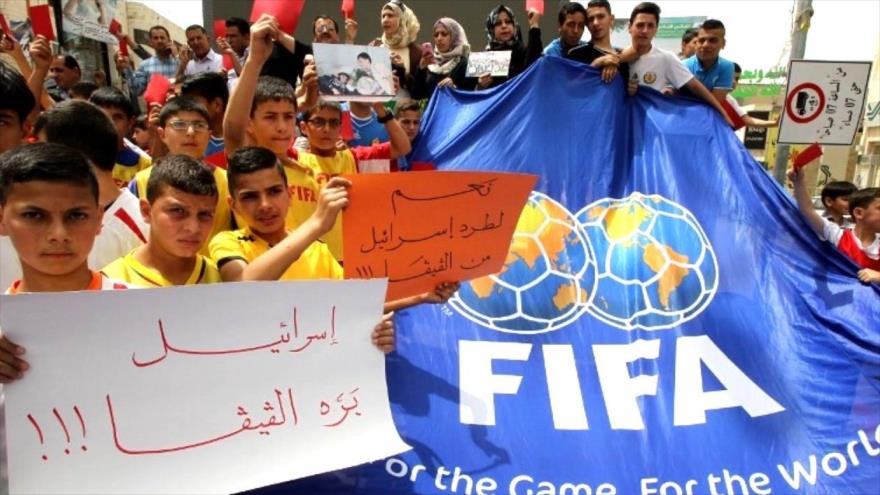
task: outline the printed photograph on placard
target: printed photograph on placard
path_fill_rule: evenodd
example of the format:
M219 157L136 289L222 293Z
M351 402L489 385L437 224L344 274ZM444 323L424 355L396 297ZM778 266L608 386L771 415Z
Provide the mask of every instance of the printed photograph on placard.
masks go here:
M373 47L353 45L327 44L316 43L313 47L318 77L319 94L327 100L340 101L380 102L389 100L394 96L394 92L389 51L386 47Z
M109 27L115 15L117 6L117 0L64 0L62 4L62 28L67 38L79 36L107 43L114 44L118 43L116 37L109 32Z
M488 74L493 77L504 77L509 74L509 70L511 55L511 51L490 51L486 52L481 52L471 53L468 59L468 64L466 72L466 77L478 77L485 74Z

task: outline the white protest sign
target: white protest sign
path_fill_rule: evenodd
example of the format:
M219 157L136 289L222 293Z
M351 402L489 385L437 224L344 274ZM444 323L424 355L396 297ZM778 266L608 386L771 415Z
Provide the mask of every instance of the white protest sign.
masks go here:
M379 102L391 100L394 95L390 53L387 47L379 47L337 44L315 43L313 49L318 79L318 89L322 99L334 101Z
M380 318L387 282L376 280L218 284L214 286L3 296L0 324L6 336L24 347L31 368L22 379L6 387L6 435L11 493L231 493L381 459L408 449L395 430L388 402L383 355L371 342L371 333Z
M509 70L511 55L511 51L507 50L505 51L492 51L471 53L468 59L468 65L466 71L466 77L477 77L487 73L494 77L501 77L509 75Z
M810 144L815 142L828 145L851 145L861 123L871 62L846 62L793 60L790 65L786 95L778 137L778 143L799 144Z

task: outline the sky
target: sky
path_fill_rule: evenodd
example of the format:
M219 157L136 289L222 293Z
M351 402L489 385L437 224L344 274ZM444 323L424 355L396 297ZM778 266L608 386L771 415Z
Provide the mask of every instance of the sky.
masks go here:
M661 0L656 2L662 9L661 24L664 16L707 16L721 19L727 27L727 45L721 56L740 63L744 69L767 69L786 64L787 58L782 57L789 37L794 0ZM807 35L806 58L820 60L857 60L872 61L880 46L880 0L814 0L812 4L815 13ZM180 26L203 23L201 0L135 0L147 5ZM617 15L625 17L638 2L633 0L612 0L612 8ZM551 33L544 33L545 44L551 39Z

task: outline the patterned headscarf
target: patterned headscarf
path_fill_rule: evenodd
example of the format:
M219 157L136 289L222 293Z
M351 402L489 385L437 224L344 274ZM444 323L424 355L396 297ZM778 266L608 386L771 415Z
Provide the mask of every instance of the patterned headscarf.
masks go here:
M404 5L402 1L390 1L383 6L382 10L390 10L396 13L399 20L399 27L396 33L388 37L383 31L382 38L383 44L393 49L400 49L406 47L417 39L420 28L420 23L412 10Z
M434 51L435 63L428 66L428 71L438 74L450 74L463 57L468 57L470 53L470 46L464 30L460 24L452 18L444 17L436 21L432 30L432 35L438 26L443 26L450 34L450 49L446 52L442 52L435 46Z
M509 49L522 44L522 40L520 27L516 20L513 11L505 5L501 4L491 10L487 18L486 25L488 42L486 50L496 50ZM498 41L494 39L494 28L497 22L499 16L502 12L506 13L514 24L514 36L508 41L504 42Z

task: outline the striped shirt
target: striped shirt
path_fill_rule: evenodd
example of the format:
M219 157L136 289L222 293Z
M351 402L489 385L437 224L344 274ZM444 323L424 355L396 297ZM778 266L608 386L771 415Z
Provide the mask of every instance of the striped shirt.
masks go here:
M132 92L139 96L144 93L152 74L157 73L162 75L170 80L176 77L179 62L175 57L170 57L163 59L157 56L154 56L143 61L136 71L126 70L124 74L127 82Z

